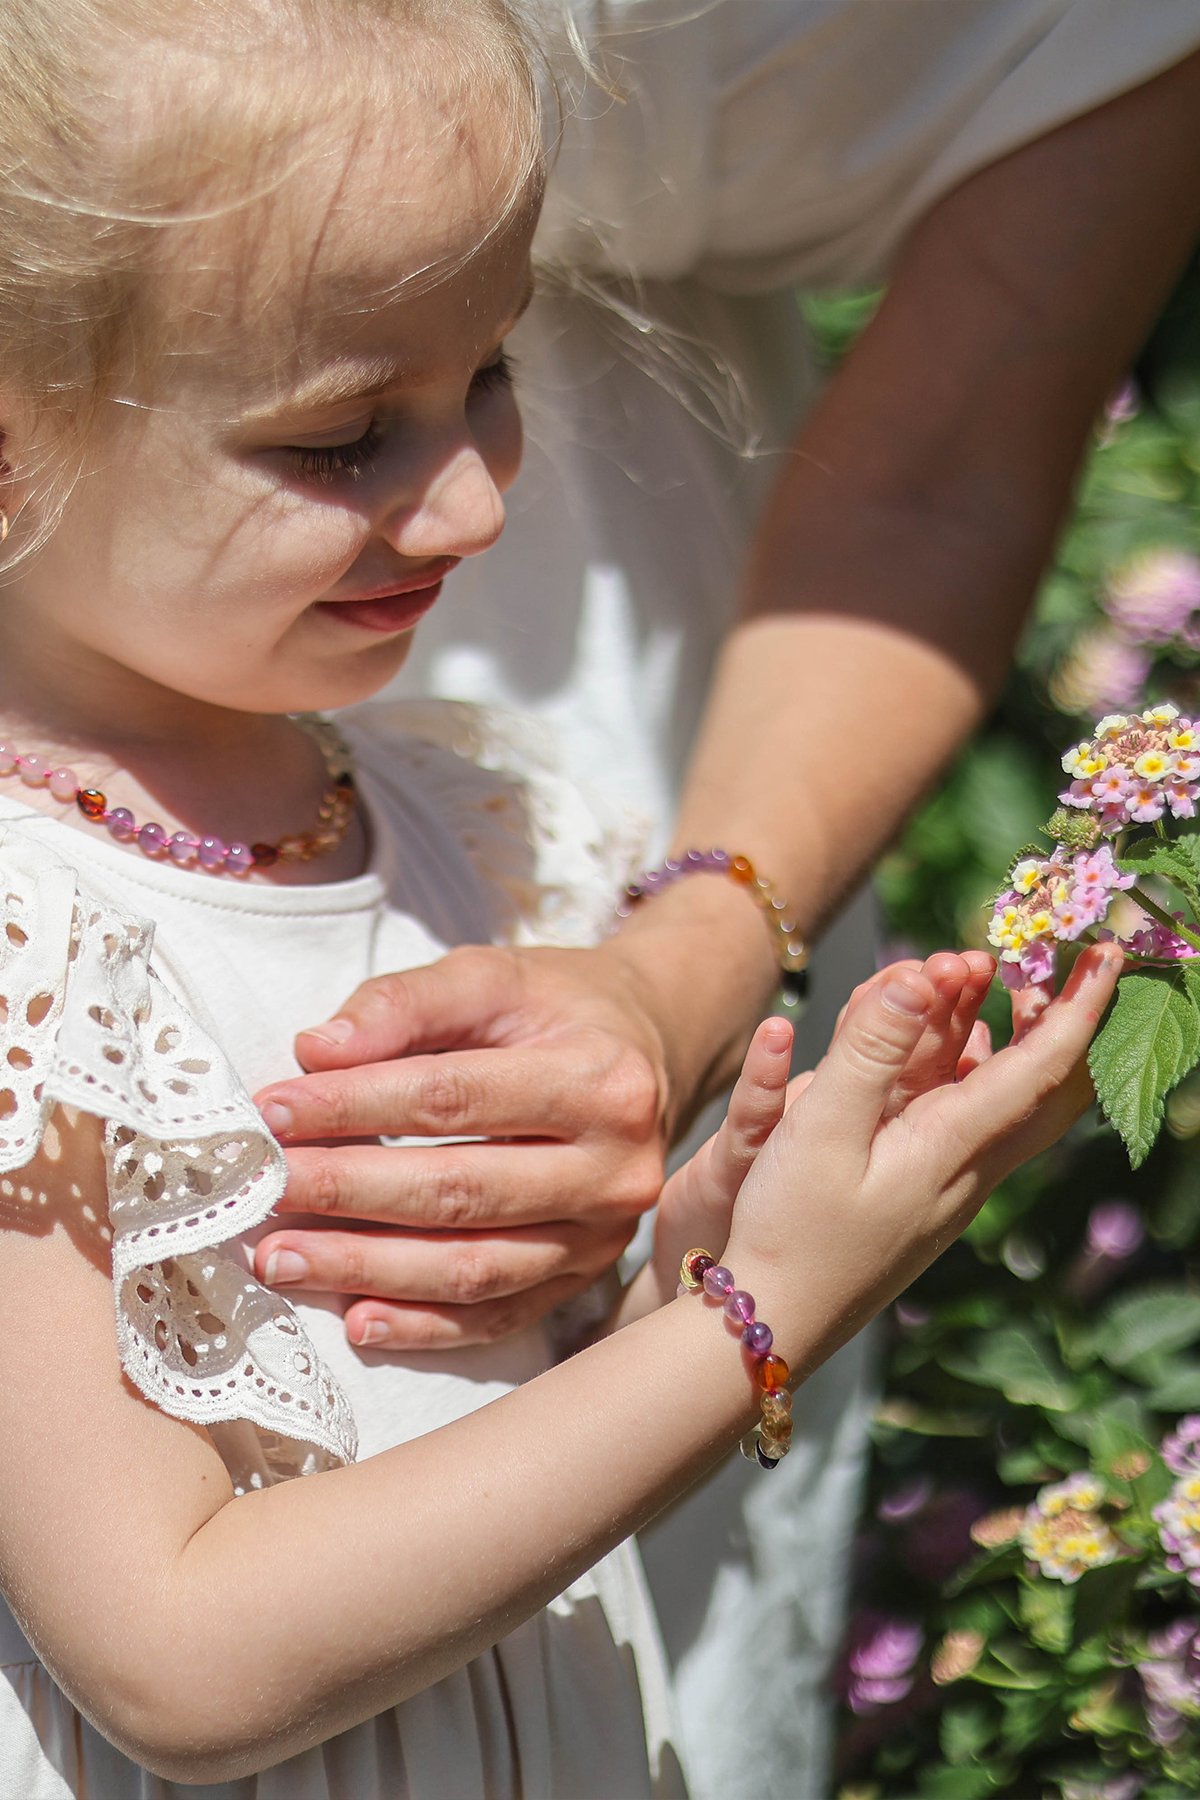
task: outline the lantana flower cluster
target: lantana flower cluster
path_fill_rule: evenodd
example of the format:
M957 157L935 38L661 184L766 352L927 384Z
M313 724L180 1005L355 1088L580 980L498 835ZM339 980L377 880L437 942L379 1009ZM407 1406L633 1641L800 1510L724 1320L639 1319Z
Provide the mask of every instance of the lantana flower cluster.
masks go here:
M1103 923L1115 892L1132 886L1135 878L1118 870L1111 847L1105 844L1094 850L1073 852L1060 843L1046 858L1026 857L1011 870L1008 886L995 901L987 939L999 952L1002 979L1009 988L1021 988L1030 982L1047 980L1053 975L1057 943L1076 941L1088 928Z
M1072 780L1059 797L1064 805L1087 812L1095 818L1102 834L1111 837L1134 825L1154 823L1168 811L1176 818L1195 818L1200 794L1200 727L1169 702L1134 715L1112 713L1099 721L1093 737L1077 744L1063 756L1062 766Z
M1027 1556L1036 1563L1043 1575L1072 1585L1088 1570L1114 1562L1122 1553L1123 1545L1099 1512L1108 1498L1104 1485L1090 1473L1078 1472L1059 1482L1042 1488L1026 1512L1020 1539Z

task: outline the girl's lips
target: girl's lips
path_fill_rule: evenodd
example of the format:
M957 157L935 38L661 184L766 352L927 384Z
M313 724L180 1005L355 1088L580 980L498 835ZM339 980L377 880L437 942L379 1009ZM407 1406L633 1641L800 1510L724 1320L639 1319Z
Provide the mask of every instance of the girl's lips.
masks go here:
M448 558L423 575L391 589L357 599L333 600L317 603L317 610L346 624L381 634L390 634L412 629L431 608L439 597L443 580L460 559Z

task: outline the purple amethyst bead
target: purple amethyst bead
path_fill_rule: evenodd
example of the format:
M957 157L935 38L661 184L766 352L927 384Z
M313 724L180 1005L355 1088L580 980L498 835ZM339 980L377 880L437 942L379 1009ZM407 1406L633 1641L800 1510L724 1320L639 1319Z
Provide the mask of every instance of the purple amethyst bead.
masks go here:
M250 847L243 843L236 841L229 846L226 855L225 866L228 871L239 874L244 873L254 865L254 852Z
M175 832L168 843L168 851L172 860L180 864L187 864L195 860L199 849L199 839L184 832Z
M725 1314L730 1320L740 1325L746 1325L753 1321L755 1312L755 1302L753 1297L747 1292L736 1289L727 1296L724 1305Z
M200 863L206 868L212 870L220 869L224 866L228 848L223 841L216 837L207 836L201 839L198 854Z
M722 1299L733 1291L735 1284L733 1275L728 1269L720 1265L715 1265L707 1269L703 1277L703 1287L710 1297Z
M765 1355L773 1346L773 1333L768 1325L760 1321L748 1322L742 1334L742 1340L746 1347L755 1355Z
M165 828L159 823L151 821L143 825L137 832L137 840L140 849L149 857L158 857L164 855L169 840Z
M134 837L137 830L135 818L130 809L118 807L109 811L105 822L112 836L119 841L128 841Z

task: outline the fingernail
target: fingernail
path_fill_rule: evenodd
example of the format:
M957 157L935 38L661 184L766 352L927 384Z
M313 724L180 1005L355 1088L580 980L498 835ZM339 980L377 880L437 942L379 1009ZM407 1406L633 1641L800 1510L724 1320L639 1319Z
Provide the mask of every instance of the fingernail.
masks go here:
M337 1017L314 1028L307 1028L298 1035L313 1037L336 1046L344 1044L353 1036L355 1028L353 1023L348 1019Z
M291 1109L282 1103L275 1101L267 1101L260 1108L261 1115L269 1131L277 1137L289 1134L293 1128L294 1120Z
M883 987L881 999L890 1009L911 1017L920 1016L928 1010L927 998L917 990L901 982L889 982Z
M786 1054L791 1050L792 1032L790 1026L784 1021L769 1021L764 1036L766 1048L774 1054Z
M351 1341L361 1346L366 1346L383 1341L387 1335L387 1327L381 1320L369 1320L359 1325L355 1326Z
M307 1259L298 1253L288 1250L276 1250L269 1255L265 1268L265 1282L269 1285L283 1285L303 1281L309 1275L309 1265Z

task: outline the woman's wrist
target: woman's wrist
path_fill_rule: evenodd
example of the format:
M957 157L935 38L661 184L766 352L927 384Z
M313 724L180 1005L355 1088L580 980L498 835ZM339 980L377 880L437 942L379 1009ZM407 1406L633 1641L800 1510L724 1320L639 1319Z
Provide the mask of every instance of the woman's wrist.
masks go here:
M781 978L772 933L751 897L727 876L702 872L670 886L634 909L605 946L621 962L637 985L642 1004L655 1015L662 1037L670 1090L667 1121L675 1138L706 1102L725 1090L736 1076L753 1030L777 997Z

